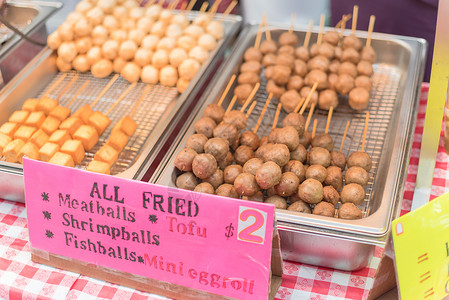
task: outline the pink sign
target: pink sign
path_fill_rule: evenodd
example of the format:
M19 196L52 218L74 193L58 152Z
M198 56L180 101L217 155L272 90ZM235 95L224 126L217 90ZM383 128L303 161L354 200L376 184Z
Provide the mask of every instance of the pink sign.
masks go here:
M74 169L28 159L24 159L24 175L29 232L32 247L45 250L51 253L73 258L118 270L221 295L242 299L262 299L268 296L270 273L271 247L274 219L274 205L239 200L193 192Z

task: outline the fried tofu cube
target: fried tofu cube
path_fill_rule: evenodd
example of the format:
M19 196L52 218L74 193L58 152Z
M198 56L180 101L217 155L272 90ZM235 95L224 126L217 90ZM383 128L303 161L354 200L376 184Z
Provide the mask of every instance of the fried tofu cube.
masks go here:
M49 116L50 116L54 117L62 122L63 121L70 115L71 111L69 108L59 105L58 105L50 111Z
M78 117L71 116L63 121L62 122L59 127L60 129L64 129L69 131L70 135L73 136L76 131L80 126L84 124L82 120Z
M120 130L122 131L129 136L132 136L133 134L137 128L138 124L129 116L125 116L117 122L113 129L113 131Z
M31 142L35 144L38 148L40 148L48 141L49 137L42 129L38 129L31 137L29 140L29 142Z
M28 117L30 113L29 111L19 110L21 111L16 111L10 116L9 121L10 122L16 123L19 124L24 124Z
M111 166L114 164L118 157L119 152L109 145L105 144L96 152L94 156L94 160L101 161L107 163Z
M25 142L29 142L28 141L31 137L37 130L37 128L31 126L23 125L21 126L20 126L14 134L14 139L21 139Z
M74 167L75 165L72 156L71 156L68 154L60 152L56 152L50 159L48 162L53 164L70 167Z
M21 149L25 144L25 142L21 139L17 139L13 140L9 143L6 146L3 150L3 155L8 162L17 162L18 160L18 154Z
M61 121L51 116L48 116L45 120L41 126L41 129L46 133L49 135L50 135L60 127Z
M91 115L88 120L88 124L94 127L97 131L99 135L101 135L110 123L111 121L108 117L101 112L97 111L92 114Z
M73 138L79 140L83 143L83 146L86 151L90 151L93 147L98 141L99 137L97 132L95 128L89 125L83 125L78 128L78 130L74 133Z
M48 142L55 143L59 145L61 147L66 141L71 139L70 135L68 131L63 129L59 129L57 130L51 134L48 140Z
M11 137L12 138L17 129L20 127L20 124L17 123L7 122L0 127L0 132L6 135Z
M80 164L84 158L85 154L83 146L81 141L77 140L68 140L61 146L60 151L61 152L71 155L75 163L76 164Z
M35 98L30 98L26 100L22 106L22 110L28 111L30 112L37 111L38 109L38 107L39 99Z
M87 104L85 105L74 112L72 116L78 117L82 120L84 124L87 124L90 116L94 113L94 112L91 107Z
M123 150L127 143L129 138L125 133L120 130L117 130L112 132L107 142L107 144L111 146L119 152Z
M39 128L45 120L46 118L44 112L40 111L34 111L36 112L31 112L26 121L25 120L25 125L31 126Z
M20 163L23 163L23 156L27 156L29 158L36 160L38 160L40 156L39 155L39 148L34 144L30 142L28 142L22 147L18 153L17 158Z
M110 168L109 164L101 161L92 160L88 165L86 169L88 171L105 174L110 174Z
M12 139L11 137L0 132L0 154L1 154L6 146L7 145L12 141Z
M48 117L49 114L58 104L57 100L44 96L39 100L38 105L37 107L39 111L43 111Z
M58 144L47 142L39 149L40 160L47 162L48 162L53 155L57 152L59 151L60 147Z

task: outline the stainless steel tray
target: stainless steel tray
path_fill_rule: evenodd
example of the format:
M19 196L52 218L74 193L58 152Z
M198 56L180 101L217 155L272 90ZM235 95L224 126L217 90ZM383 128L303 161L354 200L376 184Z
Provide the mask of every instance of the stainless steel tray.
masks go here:
M216 49L210 53L208 60L204 63L184 93L178 94L175 88L159 85L152 85L140 105L134 117L139 126L111 169L111 174L124 178L140 180L143 176L177 123L196 96L214 73L217 64L223 59L224 53L230 42L236 35L241 24L241 17L232 15L224 16L218 14L216 18L223 21L225 32L224 38L218 42ZM37 56L8 84L0 91L0 124L7 121L12 112L20 109L24 101L29 98L39 97L47 93L47 91L64 73L58 71L55 64L56 54L50 49L46 48ZM78 74L78 78L59 100L61 105L67 104L88 79L89 83L70 107L73 111L85 104L92 103L96 97L107 84L113 75L103 79L94 78L90 73L78 73L72 70L67 75L49 95L56 98L64 89L73 77ZM5 162L4 158L0 158L0 198L24 202L23 179L23 170L21 164ZM131 112L141 95L146 85L140 81L110 114L111 124L102 135L93 149L87 153L81 165L75 167L84 168L91 161L95 152L105 143L114 124L122 117ZM131 84L120 77L92 109L105 112ZM192 12L188 16L193 19L198 13Z
M411 146L426 52L426 42L420 39L380 34L373 34L372 44L377 54L377 61L374 67L372 98L369 107L370 119L365 150L372 157L373 163L365 201L360 207L363 212L363 220L345 220L292 212L285 210L277 210L276 215L281 238L281 248L285 259L347 270L359 269L367 264L376 244L383 244L390 227L390 222L397 215L402 197ZM238 73L244 51L253 43L257 32L257 25L247 27L241 34L236 47L225 64L227 68L221 72L221 77L212 83L202 100L203 104L187 122L178 139L151 180L160 184L173 186L177 174L173 163L175 155L184 147L186 139L194 133L193 124L201 117L206 106L219 98L231 76ZM342 152L347 156L361 147L365 116L364 112L356 112L350 109L345 98L341 97L339 106L334 112L329 132L334 140L336 148L339 147L347 120L351 120L351 126ZM275 109L280 100L275 100L270 103L258 133L260 137L269 134L274 117ZM261 75L261 87L256 95L258 103L247 128L252 129L267 97L265 89L266 80ZM318 133L323 132L327 118L327 112L318 110L314 115L318 122ZM286 28L271 28L272 35L275 40ZM304 39L306 28L295 30L301 43ZM367 32L356 32L356 35L365 40ZM317 35L316 30L312 36L311 43L315 42ZM226 106L233 94L229 93L224 106ZM278 118L281 121L285 113Z

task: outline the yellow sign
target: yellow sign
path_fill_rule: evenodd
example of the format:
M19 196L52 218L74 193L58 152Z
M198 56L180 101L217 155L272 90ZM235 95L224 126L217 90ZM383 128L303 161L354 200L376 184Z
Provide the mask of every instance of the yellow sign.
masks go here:
M449 296L449 192L435 199L422 207L403 216L393 221L393 230L392 234L394 247L397 276L401 299L442 299Z

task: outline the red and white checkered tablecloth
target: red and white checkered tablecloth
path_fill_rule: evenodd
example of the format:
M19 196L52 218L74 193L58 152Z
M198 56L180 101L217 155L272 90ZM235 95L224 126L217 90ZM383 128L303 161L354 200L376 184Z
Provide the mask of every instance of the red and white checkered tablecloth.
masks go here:
M119 299L127 300L160 299L166 298L90 278L74 273L34 263L31 259L25 208L24 204L0 200L0 298L7 299ZM366 299L373 283L373 279L383 251L382 247L377 247L368 267L354 272L346 272L320 267L284 261L284 273L282 285L276 295L276 299L313 299L317 300ZM426 105L428 89L428 85L423 85L414 139L401 214L408 212L411 206L416 177ZM443 139L441 138L433 181L432 198L449 191L449 160L444 150Z

